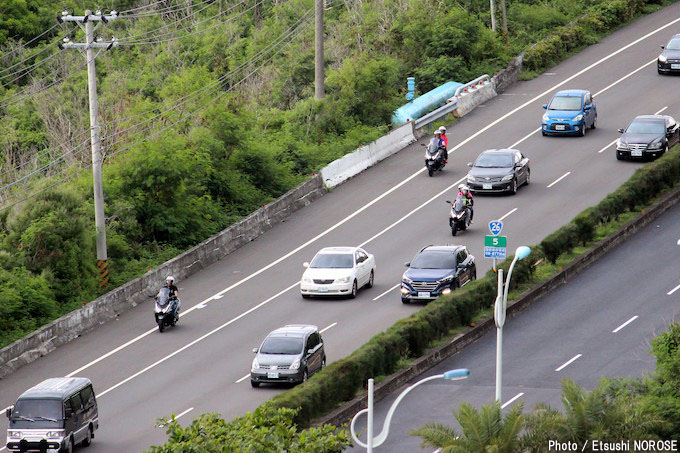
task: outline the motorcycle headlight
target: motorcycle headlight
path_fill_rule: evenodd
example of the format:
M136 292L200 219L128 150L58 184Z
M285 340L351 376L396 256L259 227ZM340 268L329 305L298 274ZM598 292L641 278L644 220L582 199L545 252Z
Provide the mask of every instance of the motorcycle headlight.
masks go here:
M309 284L313 283L312 279L309 277L303 276L302 281L303 283L307 283Z
M470 175L467 176L467 181L471 182L475 182L476 180L474 176Z
M17 439L21 438L21 432L19 431L8 431L8 437L13 439Z
M260 368L259 362L258 362L257 358L254 358L252 362L252 364L251 368L255 370Z
M58 431L50 431L52 432L47 432L46 437L51 439L55 439L60 438L63 436L63 433Z
M579 122L577 121L582 121L583 119L583 114L580 114L575 117L574 117L572 121Z
M648 149L659 149L663 146L662 145L661 141L656 141L652 143L648 146Z
M292 370L296 370L299 369L300 365L300 359L296 359L290 366L291 371Z
M545 113L542 118L542 121L546 122L550 121L550 118L548 114L546 113Z
M453 280L453 276L447 276L437 282L441 284L447 283L449 283Z
M345 276L347 277L342 277L336 280L337 283L349 283L349 282L351 278L350 276Z
M507 175L502 178L501 181L508 181L513 179L514 175L510 174L511 175Z
M661 55L658 57L658 61L662 63L666 63L667 59L667 57L663 55Z
M624 150L628 149L628 145L620 139L616 142L617 149L624 149Z

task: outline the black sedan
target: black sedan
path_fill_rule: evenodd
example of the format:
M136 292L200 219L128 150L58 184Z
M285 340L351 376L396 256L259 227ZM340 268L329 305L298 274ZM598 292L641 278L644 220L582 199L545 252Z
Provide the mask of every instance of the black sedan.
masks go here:
M659 56L657 62L657 70L659 74L666 74L675 72L680 74L680 34L674 35L666 46L660 46L663 50Z
M667 115L642 115L636 117L625 130L619 128L619 132L623 134L620 139L616 141L616 156L618 160L630 158L656 158L661 156L671 147L678 143L680 136L680 128L675 119Z
M519 151L514 149L495 149L482 152L474 162L467 165L471 168L467 176L467 184L472 192L508 192L515 194L519 186L530 182L530 169L529 164L530 160Z

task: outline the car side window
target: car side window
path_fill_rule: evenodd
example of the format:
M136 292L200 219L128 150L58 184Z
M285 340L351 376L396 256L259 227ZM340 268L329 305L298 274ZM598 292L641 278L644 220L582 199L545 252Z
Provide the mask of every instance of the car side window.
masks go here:
M74 412L78 412L82 407L82 400L80 396L80 393L77 393L70 398L71 404L72 407Z
M306 350L312 349L315 348L318 343L318 342L315 336L315 333L311 333L307 340Z
M72 407L71 402L70 400L66 400L64 403L64 416L66 420L72 416Z
M585 105L590 105L592 101L589 93L588 92L585 96Z
M514 158L515 164L517 164L521 162L522 158L521 154L518 152L516 152Z
M456 261L458 262L455 264L459 265L462 264L465 260L466 259L466 255L464 251L462 250L457 253Z
M91 386L88 386L82 390L80 395L82 399L84 408L87 409L91 408L95 403L94 394L93 390Z

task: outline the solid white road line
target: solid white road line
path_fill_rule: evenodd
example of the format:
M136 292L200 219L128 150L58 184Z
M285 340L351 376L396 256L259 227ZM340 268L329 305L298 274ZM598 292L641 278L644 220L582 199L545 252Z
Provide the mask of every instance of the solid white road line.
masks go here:
M323 333L333 327L337 325L339 323L335 322L325 328L319 331L319 333Z
M655 113L655 115L658 115L659 114L668 108L668 106L666 106L664 107Z
M577 355L556 369L554 370L557 372L561 371L563 369L576 360L582 356L582 354L577 354Z
M612 331L612 333L616 333L632 322L638 318L638 315L635 315L618 327Z
M515 208L513 209L497 220L500 221L501 221L516 211L517 211L518 208Z
M536 128L538 129L533 130L525 136L511 145L509 148L511 149L515 149L515 147L521 143L535 133L541 130L541 127Z
M610 147L615 144L618 140L619 139L616 139L598 151L598 153L602 153L603 152Z
M235 383L239 383L245 380L250 377L250 373L248 374L236 381L235 382Z
M195 408L191 407L178 415L175 416L175 420L177 420L181 417L194 409ZM166 426L165 424L161 424L157 425L158 428L162 428Z
M593 97L598 96L619 83L631 76L635 74L643 69L647 66L657 61L656 58L646 63L645 63L636 69L630 72L622 77L601 90L594 94L593 93Z
M387 294L395 289L400 287L401 283L397 284L392 287L384 292L373 299L372 300L374 301L378 299Z
M680 289L680 285L677 286L668 292L667 295L671 295L679 289Z
M553 182L549 185L548 184L547 188L550 188L557 183L570 174L572 172L566 172L566 173Z
M503 409L519 398L525 394L522 391L515 396L509 400L501 406L501 409Z
M196 306L208 301L218 299L225 293L264 272L320 238L326 235L358 215L407 183L425 171L424 167L415 173L362 207L347 217L290 252L245 278L183 312L180 317L193 311ZM577 77L642 41L679 22L680 17L633 41L614 52L581 70L516 108L497 119L453 147L450 151L455 151L492 127L548 94ZM72 372L67 377L75 375L147 336L157 330L153 328ZM606 90L618 81L604 89ZM246 315L249 311L239 316Z

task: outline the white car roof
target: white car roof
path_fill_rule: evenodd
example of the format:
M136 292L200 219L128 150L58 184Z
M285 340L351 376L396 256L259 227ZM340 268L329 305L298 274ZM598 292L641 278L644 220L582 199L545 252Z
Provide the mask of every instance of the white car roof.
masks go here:
M327 247L322 249L317 253L335 253L339 254L348 253L353 253L360 248L357 247Z

